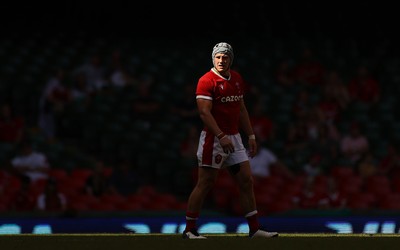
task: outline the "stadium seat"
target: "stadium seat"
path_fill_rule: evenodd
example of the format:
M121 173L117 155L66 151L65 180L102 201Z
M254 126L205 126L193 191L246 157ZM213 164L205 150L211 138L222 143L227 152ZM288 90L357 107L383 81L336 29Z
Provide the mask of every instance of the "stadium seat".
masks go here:
M91 209L91 205L94 203L98 203L99 201L100 200L96 197L90 195L78 193L79 194L76 194L68 196L68 206L72 209L79 211L86 211Z
M89 206L90 210L101 211L116 211L117 209L117 208L114 204L110 203L96 202L95 203L91 203Z
M344 179L340 179L337 183L338 183L338 189L341 194L345 197L348 197L352 195L360 192L363 186L363 180L360 176L356 175L352 176L351 176Z
M288 183L288 184L284 186L281 190L280 195L283 196L292 197L292 198L300 195L303 189L303 185L302 184L294 183Z
M6 203L4 200L0 199L0 212L4 212L8 211L9 208L8 207L7 201Z
M226 195L226 192L222 190L214 190L216 191L212 192L212 198L215 205L218 209L223 210L229 208L231 205L231 197L228 195Z
M368 177L367 182L368 186L369 184L382 185L388 186L390 185L390 181L388 177L386 175L382 175L376 174L378 175L373 175Z
M323 174L318 174L320 175L315 176L314 181L314 185L321 186L327 186L328 184L329 177L328 176Z
M140 187L139 187L137 191L137 195L138 194L149 197L150 198L155 197L153 196L157 195L158 191L156 190L154 186L150 185L144 185Z
M114 167L113 169L113 167L104 167L103 172L104 176L109 177L113 174Z
M143 209L143 206L141 204L137 203L127 202L122 202L124 203L120 203L116 204L116 209L122 211L139 211Z
M72 202L69 201L67 206L69 210L75 211L78 212L83 212L88 211L90 210L87 204L82 203Z
M38 194L44 191L46 185L48 181L48 179L38 179L40 180L36 180L36 181L31 183L30 192L33 194Z
M160 202L162 202L166 204L170 209L174 209L178 207L179 206L179 202L176 196L170 193L162 193L164 194L160 194L155 198Z
M75 168L71 170L70 176L72 179L85 180L85 182L87 178L92 175L93 171L92 169L86 168Z
M187 207L187 201L178 201L177 205L176 203L176 207L175 210L178 211L186 211Z
M145 208L148 210L155 211L170 210L174 210L169 206L171 205L166 203L162 200L157 199L153 199L149 202L147 203Z
M8 208L10 202L14 196L15 191L13 192L2 192L2 194L0 196L0 211L6 211Z
M21 185L21 180L17 177L14 175L10 175L8 178L7 185L5 187L5 192L10 191L16 192L15 191L20 189Z
M68 173L65 169L61 168L51 168L48 173L49 175L49 177L53 178L58 182L60 182L69 177L69 175Z
M400 176L396 175L397 176L393 176L391 181L391 185L393 192L395 192L400 193Z
M236 199L238 190L234 183L232 179L229 175L224 176L218 179L213 189L211 190L210 195L213 200L213 201L219 209L226 210L230 210L231 202L232 200Z
M0 169L0 184L5 183L6 179L8 179L8 174L9 176L8 172L2 169Z
M85 187L86 181L85 179L81 179L77 178L77 179L71 177L63 180L58 183L58 189L63 192L66 193L72 194L75 193L79 193L83 192Z
M268 185L269 186L274 186L278 188L282 187L285 181L284 181L283 177L282 177L278 175L273 174L271 175L261 179L261 183L264 183Z
M385 185L379 186L381 185L376 185L372 184L367 186L367 191L372 193L376 195L383 195L392 192L390 186Z
M271 205L275 200L275 196L269 194L261 193L257 193L256 191L255 196L257 204L257 210L258 210L260 214L268 214L268 211Z
M350 167L346 166L335 166L331 168L331 176L335 178L337 182L338 181L352 176L356 173L354 173L354 169Z
M126 197L126 203L133 204L139 204L137 205L143 208L146 207L149 202L151 202L152 197L150 197L144 194L131 194Z
M217 190L224 190L227 196L228 195L236 194L237 190L237 188L233 179L229 174L227 171L220 171L219 175L214 185L212 192L216 191Z
M126 198L123 196L119 194L105 194L100 197L99 197L101 202L106 203L111 203L117 205L121 203L125 203L126 202Z
M390 193L391 193L391 185L390 181L388 177L384 175L375 175L368 177L365 184L365 187L367 191L372 193L376 195L384 195Z
M272 203L270 205L268 210L270 214L271 212L272 214L285 212L290 210L293 209L293 204L291 200L281 199L283 200L276 200Z
M379 207L380 209L389 210L400 210L400 193L389 193L385 195L384 196L380 201L379 203Z
M348 200L348 207L352 209L361 210L369 209L374 207L376 199L375 195L371 193L361 192L351 195L351 196Z

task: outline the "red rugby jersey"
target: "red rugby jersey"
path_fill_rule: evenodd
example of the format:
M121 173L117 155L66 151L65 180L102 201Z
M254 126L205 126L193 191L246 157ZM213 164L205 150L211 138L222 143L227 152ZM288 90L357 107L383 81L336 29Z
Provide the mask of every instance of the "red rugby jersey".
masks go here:
M196 92L196 99L200 98L210 100L214 103L213 104L211 112L221 130L226 134L237 134L239 130L240 102L243 98L245 90L245 84L240 74L234 70L230 70L231 75L230 79L225 79L212 69L203 75L198 82ZM203 129L207 131L207 127Z

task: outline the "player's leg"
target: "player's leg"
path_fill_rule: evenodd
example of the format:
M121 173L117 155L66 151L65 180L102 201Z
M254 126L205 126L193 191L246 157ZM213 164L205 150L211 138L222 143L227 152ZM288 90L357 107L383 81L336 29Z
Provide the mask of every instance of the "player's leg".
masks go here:
M245 213L245 217L247 220L249 227L249 237L275 237L279 234L275 232L267 232L260 229L260 227L255 196L253 186L253 179L250 166L249 161L244 161L244 162L230 166L229 170L232 176L238 185L239 189L239 198L243 209Z
M239 201L249 223L250 231L257 230L259 226L256 210L256 203L255 196L253 190L253 178L250 170L250 166L248 160L239 164L232 165L228 168L230 173L234 179L238 186L239 190Z
M206 196L210 191L214 184L218 175L218 169L213 168L209 167L198 167L198 177L197 182L189 197L187 205L186 216L186 226L183 235L184 238L206 238L199 235L197 231L197 227L196 223L198 218Z

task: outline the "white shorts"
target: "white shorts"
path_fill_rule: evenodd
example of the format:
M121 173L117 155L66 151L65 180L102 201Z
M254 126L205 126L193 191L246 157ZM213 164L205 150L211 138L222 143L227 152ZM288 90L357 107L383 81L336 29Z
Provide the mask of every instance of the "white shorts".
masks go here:
M200 135L198 148L197 152L198 166L212 167L213 168L219 169L241 163L249 160L247 152L242 142L241 136L239 133L234 135L228 135L232 142L234 146L234 152L230 153L225 153L219 142L219 140L212 134L210 132L202 131Z

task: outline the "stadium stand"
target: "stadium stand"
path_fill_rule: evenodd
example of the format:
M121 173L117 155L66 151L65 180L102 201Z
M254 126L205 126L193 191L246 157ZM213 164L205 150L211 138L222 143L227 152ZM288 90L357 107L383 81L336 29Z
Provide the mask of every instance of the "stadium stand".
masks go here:
M136 26L128 30L124 28L128 20L119 17L116 27L106 23L101 15L108 13L104 6L100 6L100 13L84 23L81 31L76 19L62 24L55 16L47 16L62 26L59 32L38 28L43 19L39 19L29 25L21 20L17 20L4 38L0 39L0 56L3 62L0 66L0 99L10 100L17 113L26 119L29 133L37 147L47 154L54 167L49 174L59 181L59 187L67 196L71 208L79 211L152 210L183 209L187 193L181 190L191 189L192 181L180 179L192 176L193 166L186 166L179 158L179 146L186 133L187 125L167 111L180 97L179 93L186 84L196 84L193 80L210 67L209 48L216 39L230 39L238 53L234 66L242 71L249 84L257 90L269 115L279 129L274 140L268 142L280 155L283 160L298 176L290 181L273 176L265 180L263 187L256 187L261 214L285 212L298 208L292 203L304 189L305 181L300 169L311 152L305 151L287 151L288 127L296 121L292 108L297 93L302 90L308 91L314 104L321 98L320 88L297 85L291 87L278 85L274 76L274 71L278 63L286 59L294 66L299 60L299 52L306 47L313 48L320 61L325 67L339 70L347 84L359 64L367 64L382 89L380 101L373 107L357 102L351 103L342 113L341 120L336 124L342 134L347 132L351 122L355 120L363 124L366 134L372 145L372 153L380 160L387 152L386 147L389 142L400 139L398 100L400 75L397 44L385 32L390 26L361 25L352 23L346 28L344 23L320 23L304 19L297 13L286 13L287 20L278 25L282 18L268 20L262 24L265 17L261 14L249 17L255 27L251 27L242 20L235 18L232 23L239 35L232 37L229 29L222 34L210 29L201 33L195 29L179 36L179 31L158 34L157 40L144 27ZM99 53L106 69L111 70L113 51L117 48L122 52L122 62L133 83L122 88L110 85L83 98L72 101L61 111L59 127L62 132L55 140L48 140L37 126L40 95L54 68L61 67L67 69L68 77L66 84L72 90L75 84L72 70L86 63L93 53ZM318 187L323 194L327 178L332 177L337 181L339 190L348 198L348 207L352 209L399 209L398 195L400 191L399 177L376 175L361 180L356 168L338 158L335 162L330 163L321 178ZM138 193L127 197L111 196L96 198L82 193L85 181L93 166L92 157L104 160L110 167L127 158L134 163L145 185ZM139 84L152 84L152 95L162 108L160 115L152 117L152 122L135 118L131 104L139 97L137 92ZM5 195L1 196L0 211L8 211L8 201L18 187L19 181L7 173L7 162L14 146L0 141L1 188ZM237 199L236 193L228 179L220 178L209 200L226 213L238 215L241 209L232 206L231 200ZM268 4L260 4L260 13L268 9ZM108 82L111 73L107 71L104 81ZM141 21L139 16L129 21L129 23ZM376 29L381 36L370 37ZM232 10L237 12L241 8L233 4ZM364 39L365 32L369 36L370 40ZM186 35L192 39L181 40ZM367 26L374 30L364 31Z

